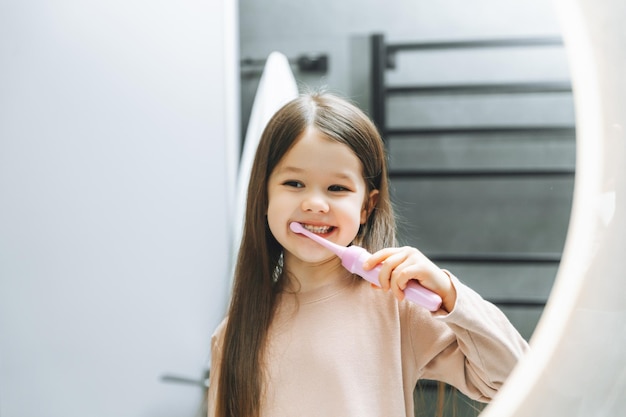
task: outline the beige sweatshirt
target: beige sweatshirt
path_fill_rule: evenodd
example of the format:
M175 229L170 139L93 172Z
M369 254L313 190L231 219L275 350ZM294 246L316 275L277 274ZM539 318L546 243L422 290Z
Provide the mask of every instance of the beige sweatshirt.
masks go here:
M364 417L401 416L414 417L413 392L419 378L443 381L456 387L471 398L487 402L494 396L514 366L527 349L527 344L499 309L481 298L477 293L453 278L457 294L456 306L450 314L432 313L409 302L398 302L391 293L373 289L365 280L337 282L310 292L281 295L277 312L270 329L268 347L265 360L267 379L261 406L261 417L347 416ZM209 394L209 417L213 417L225 324L224 320L212 337L212 360Z

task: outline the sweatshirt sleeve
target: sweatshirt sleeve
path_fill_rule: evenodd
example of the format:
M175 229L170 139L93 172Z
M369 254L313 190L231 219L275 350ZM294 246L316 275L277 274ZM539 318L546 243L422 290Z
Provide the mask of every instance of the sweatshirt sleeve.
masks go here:
M434 313L432 317L439 334L433 337L429 357L422 370L421 378L442 381L454 386L470 398L485 402L490 401L502 385L518 361L528 349L528 345L501 310L485 300L478 294L460 282L455 276L451 278L457 292L457 299L454 309L448 314Z
M216 405L217 392L219 377L219 371L222 359L222 352L221 348L223 337L223 332L225 328L225 321L223 321L216 330L211 339L211 362L209 378L209 383L207 403L208 411L208 417L215 417Z

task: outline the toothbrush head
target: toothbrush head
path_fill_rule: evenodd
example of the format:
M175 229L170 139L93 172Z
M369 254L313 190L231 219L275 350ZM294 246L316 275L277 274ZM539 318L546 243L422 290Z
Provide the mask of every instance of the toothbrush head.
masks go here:
M291 222L290 225L289 224L291 230L296 233L303 234L305 230L303 226L300 223L296 222Z
M316 234L311 232L303 227L300 223L296 222L291 222L289 226L291 230L295 233L302 234L328 249L335 254L340 257L341 257L344 252L346 248L329 241Z

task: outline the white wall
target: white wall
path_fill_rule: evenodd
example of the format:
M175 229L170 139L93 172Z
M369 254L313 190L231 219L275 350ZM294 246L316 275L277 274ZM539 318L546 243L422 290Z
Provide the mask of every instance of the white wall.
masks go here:
M0 417L58 416L193 416L201 403L202 389L198 386L162 383L161 377L170 373L200 380L207 366L210 334L225 312L229 268L229 209L238 139L238 84L236 3L229 0L178 1L116 0L82 2L69 0L11 0L0 3Z

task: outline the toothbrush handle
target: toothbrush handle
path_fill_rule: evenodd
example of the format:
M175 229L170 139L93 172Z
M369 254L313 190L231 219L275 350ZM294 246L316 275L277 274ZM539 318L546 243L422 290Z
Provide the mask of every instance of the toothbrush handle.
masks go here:
M442 301L441 297L435 293L427 289L421 285L415 280L412 280L408 282L404 292L406 299L424 307L432 312L437 311L441 307Z
M380 287L379 277L381 266L379 265L370 270L366 271L361 267L370 254L364 249L357 246L349 246L344 254L342 263L349 271L358 275L377 286ZM414 303L423 307L432 312L437 311L440 307L442 303L441 297L435 293L427 289L414 280L408 282L404 292L406 299Z

